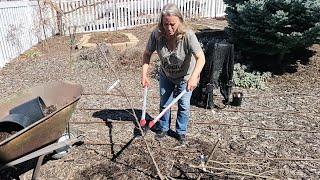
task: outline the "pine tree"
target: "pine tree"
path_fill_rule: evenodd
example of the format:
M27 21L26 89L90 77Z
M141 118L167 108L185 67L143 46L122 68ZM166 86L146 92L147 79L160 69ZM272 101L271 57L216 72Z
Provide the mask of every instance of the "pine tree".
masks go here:
M320 0L223 0L227 4L226 13L226 17L229 25L226 29L231 41L239 48L246 52L257 54L279 55L278 56L281 61L285 54L300 48L306 48L318 43L320 43Z

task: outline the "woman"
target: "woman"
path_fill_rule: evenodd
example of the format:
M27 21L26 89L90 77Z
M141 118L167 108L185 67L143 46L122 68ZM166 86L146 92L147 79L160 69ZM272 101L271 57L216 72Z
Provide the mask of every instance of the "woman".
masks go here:
M142 58L142 86L149 86L149 81L147 72L151 56L154 51L156 50L161 62L160 71L160 112L168 106L173 99L173 93L179 93L185 89L188 91L186 92L178 102L178 108L176 126L177 139L181 144L185 144L187 130L190 114L190 100L193 90L198 84L200 73L205 63L205 58L199 42L193 31L187 29L186 25L181 13L175 4L167 4L163 9L160 14L158 25L151 34ZM171 120L171 113L169 109L159 121L157 129L159 130L155 136L156 140L161 141L165 136L170 128Z

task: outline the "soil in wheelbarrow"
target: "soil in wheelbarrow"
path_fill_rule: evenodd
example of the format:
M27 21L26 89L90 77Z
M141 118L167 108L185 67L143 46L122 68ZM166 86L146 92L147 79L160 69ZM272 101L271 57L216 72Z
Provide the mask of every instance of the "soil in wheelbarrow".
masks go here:
M17 131L11 130L9 129L14 129L11 127L7 127L9 130L1 130L0 135L0 142L10 137L10 136L15 134L16 132L17 134Z

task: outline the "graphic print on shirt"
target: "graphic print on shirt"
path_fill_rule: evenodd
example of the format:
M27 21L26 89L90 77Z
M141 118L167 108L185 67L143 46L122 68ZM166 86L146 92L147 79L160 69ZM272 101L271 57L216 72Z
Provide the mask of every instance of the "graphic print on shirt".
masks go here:
M163 56L162 61L162 65L163 69L164 69L169 73L180 73L178 72L182 71L183 59L176 54L177 53L173 51L173 52L167 54Z

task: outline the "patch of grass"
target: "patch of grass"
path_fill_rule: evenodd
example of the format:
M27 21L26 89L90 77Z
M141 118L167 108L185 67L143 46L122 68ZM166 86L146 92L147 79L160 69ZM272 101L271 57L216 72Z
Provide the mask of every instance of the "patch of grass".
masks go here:
M31 59L39 57L42 55L41 51L40 51L36 48L32 48L28 50L22 55L28 58L32 58Z

